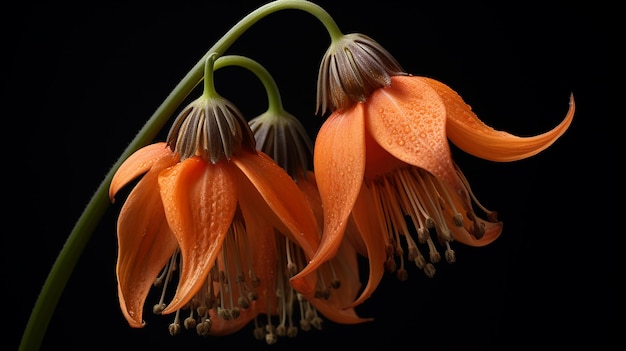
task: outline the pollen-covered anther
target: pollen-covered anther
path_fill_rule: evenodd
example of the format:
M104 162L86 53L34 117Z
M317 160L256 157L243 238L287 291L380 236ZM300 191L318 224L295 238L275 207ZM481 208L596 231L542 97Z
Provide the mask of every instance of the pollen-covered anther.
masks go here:
M183 324L186 330L190 330L195 328L197 324L196 319L191 316L188 316L183 322Z
M162 313L162 312L166 307L167 306L163 303L159 303L154 305L152 310L154 314L159 315Z
M295 338L297 336L298 332L298 328L295 326L289 326L287 330L287 337L291 338Z
M408 273L406 269L402 268L400 269L398 269L396 273L396 276L399 281L406 281L408 278Z
M394 256L388 256L385 262L385 270L388 272L393 272L396 270L397 266L397 265L393 257Z
M201 322L197 324L196 329L197 334L205 337L210 335L211 328L212 326L212 322L209 318L202 320Z
M180 323L172 323L168 326L168 330L171 336L175 336L180 334L181 330L181 326Z
M275 345L278 340L278 336L275 332L275 327L272 325L267 325L266 328L265 340L268 345L273 345L274 343Z
M427 263L424 268L423 270L427 277L432 278L435 276L436 270L435 266L431 263Z
M452 250L448 242L446 242L446 249L444 253L446 260L450 264L455 262L456 260L456 256L454 250Z
M311 329L311 322L305 318L301 318L299 324L300 322L300 328L304 331L310 331Z
M420 254L420 255L416 257L414 261L416 266L420 269L424 269L427 263L427 262L424 256Z
M458 227L462 227L463 225L463 216L461 213L457 212L458 213L455 213L453 217L453 221L454 225Z
M243 296L240 296L238 299L238 305L240 308L247 309L250 305L250 300L247 300L249 299Z
M278 325L275 330L276 330L276 334L280 337L282 337L286 336L287 332L287 329L285 325Z
M318 330L322 330L323 326L323 319L316 315L316 316L311 319L311 325Z

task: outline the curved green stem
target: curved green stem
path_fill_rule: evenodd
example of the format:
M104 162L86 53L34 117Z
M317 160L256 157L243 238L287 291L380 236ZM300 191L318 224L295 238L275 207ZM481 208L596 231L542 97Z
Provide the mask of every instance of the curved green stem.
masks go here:
M213 70L214 72L214 64L217 57L217 53L212 53L207 56L205 61L204 72L204 86L203 95L210 97L214 97L219 96L215 88Z
M216 60L214 66L214 71L227 66L239 66L247 69L257 76L263 85L266 91L268 99L268 111L276 115L281 115L284 111L284 109L278 87L275 81L269 72L258 62L248 57L236 55L226 55L228 56L223 56Z
M249 14L232 27L185 76L157 109L123 152L102 181L73 228L51 269L34 306L22 337L19 348L20 351L33 351L39 349L49 323L57 304L69 278L92 233L95 229L110 204L108 189L114 174L123 161L141 147L146 145L154 139L170 117L184 100L201 81L206 58L210 54L215 53L220 56L249 28L261 19L270 14L281 10L290 9L300 10L310 13L322 22L332 39L340 36L341 32L331 16L321 7L304 0L277 0L260 7Z

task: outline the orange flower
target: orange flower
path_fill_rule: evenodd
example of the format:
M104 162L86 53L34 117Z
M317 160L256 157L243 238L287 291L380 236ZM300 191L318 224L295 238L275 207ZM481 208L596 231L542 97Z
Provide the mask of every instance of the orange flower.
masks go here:
M261 313L275 314L279 309L276 302L275 269L275 246L275 233L279 232L300 248L306 257L311 257L319 242L319 227L305 197L287 173L265 154L256 151L254 139L247 124L233 104L219 97L203 95L187 107L174 122L167 143L156 143L138 150L124 162L114 176L110 188L111 200L126 184L143 175L129 195L121 210L117 227L119 250L117 269L119 298L122 312L132 327L143 327L143 306L154 281L163 283L163 296L153 310L161 314L175 313L175 321L169 326L172 334L180 332L180 312L187 309L190 316L183 321L186 328L194 328L202 335L220 335L232 333L245 325ZM178 283L173 296L167 288L177 279Z
M442 83L432 79L397 73L399 68L393 57L371 39L360 35L348 35L332 43L323 61L318 88L318 104L333 111L319 131L314 147L314 167L324 212L323 237L319 248L307 267L292 279L297 290L304 292L313 289L302 279L336 255L348 224L354 220L370 263L369 282L354 306L369 297L378 284L385 270L395 271L400 279L406 279L405 259L412 261L430 277L435 273L434 264L441 259L440 248L449 263L456 259L450 244L454 241L473 246L487 245L497 238L502 230L502 223L497 221L495 213L485 209L475 198L467 181L452 159L448 143L448 138L463 150L478 157L494 161L513 161L532 156L549 146L563 134L571 123L574 112L573 97L566 118L552 130L533 137L519 137L483 124L456 92ZM474 211L474 205L484 211L490 221L482 220ZM421 251L421 246L428 250L429 263Z
M281 106L275 106L267 112L253 119L249 122L256 141L257 148L271 156L295 181L307 200L308 206L313 210L320 229L320 236L323 223L323 215L321 199L318 191L314 173L306 170L311 162L313 146L308 134L298 119L284 110ZM353 302L361 288L356 248L346 239L340 246L338 254L320 267L316 275L315 286L311 294L305 296L307 302L324 316L334 322L344 324L361 323L372 319L358 317L353 308L345 308ZM299 259L284 258L284 254L278 254L278 264L288 260L292 268L285 277L286 281L299 271L305 267L308 262L304 253L300 248L294 246L289 254ZM288 239L283 239L289 248Z

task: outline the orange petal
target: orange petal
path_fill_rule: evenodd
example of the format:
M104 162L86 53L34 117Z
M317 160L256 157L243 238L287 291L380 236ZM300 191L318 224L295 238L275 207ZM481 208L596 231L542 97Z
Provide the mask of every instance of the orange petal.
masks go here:
M371 95L366 104L366 128L379 145L399 160L426 170L453 186L458 187L457 180L446 135L446 110L443 102L436 91L421 78L412 76L394 76L390 87L378 89ZM374 167L368 163L368 168Z
M353 303L361 288L357 255L355 248L351 245L349 241L343 240L335 257L326 263L332 266L332 273L327 274L333 276L325 280L336 279L340 282L340 286L336 289L332 289L328 298L321 299L317 298L309 300L313 306L328 319L334 322L344 324L352 324L361 323L373 320L372 318L362 318L358 316L353 307L346 307ZM323 275L325 270L321 269Z
M336 279L341 282L340 288L332 291L328 299L323 299L313 298L309 300L317 310L327 318L337 323L346 324L353 324L369 321L372 319L365 319L358 316L353 308L345 308L351 305L354 301L361 288L360 276L358 266L357 251L348 238L344 237L345 238L341 244L335 257L329 260L328 264L332 265L334 277L328 279ZM317 186L314 173L309 171L306 178L298 179L297 184L307 199L309 204L316 216L320 229L323 225L323 213L321 200ZM359 239L358 243L362 243L361 239L355 225L352 217L349 217L350 221L346 230L346 235L351 230L357 231L352 234Z
M242 193L242 201L258 201L258 208L270 208L268 220L279 219L273 222L277 228L284 228L288 230L282 230L283 234L290 235L290 239L298 243L307 255L312 255L317 248L319 240L319 230L315 217L304 196L290 176L268 156L263 153L254 153L244 152L242 157L236 157L231 160L241 171L245 177L241 182L242 186L249 183L254 186ZM260 194L262 198L254 198L254 193Z
M312 272L335 255L342 240L348 219L361 187L365 169L365 142L363 112L363 104L360 103L349 109L331 114L322 126L317 135L314 151L314 167L318 188L323 206L324 218L324 225L321 244L319 248L307 266L292 279L292 285L298 289L298 280Z
M165 143L161 142L146 146L138 150L129 156L120 166L113 177L109 189L109 197L112 203L114 201L114 197L117 192L129 182L148 171L158 160L164 157L172 157L171 165L177 163L178 159Z
M317 184L314 173L309 171L306 176L306 178L300 178L297 180L297 184L304 196L309 206L312 210L316 219L319 228L323 228L323 213L321 200L317 186Z
M447 112L447 134L451 141L461 149L470 154L488 160L500 162L514 161L530 157L542 151L554 143L568 129L574 116L575 106L573 94L570 98L569 110L562 122L550 131L532 137L521 137L493 129L482 122L456 92L446 85L438 81L427 78L421 78L437 91L444 101Z
M199 290L204 283L215 262L216 257L221 250L226 233L232 222L237 205L237 190L233 174L227 163L221 162L215 164L209 163L198 157L192 157L162 172L158 179L167 220L180 246L182 265L179 278L179 283L175 296L163 312L165 314L173 312L183 307Z
M139 327L143 326L142 314L145 300L154 281L168 260L174 253L177 247L177 243L167 223L158 189L157 178L160 171L169 165L169 160L161 158L156 163L152 169L141 179L130 193L121 210L117 224L118 246L119 251L116 269L118 280L118 293L122 312L132 327Z
M369 262L369 275L367 284L360 296L351 306L356 306L360 304L370 297L380 282L384 274L384 264L386 257L385 230L384 225L380 222L382 214L376 212L376 208L373 204L374 200L365 185L363 186L352 211L354 221L360 233L366 248Z

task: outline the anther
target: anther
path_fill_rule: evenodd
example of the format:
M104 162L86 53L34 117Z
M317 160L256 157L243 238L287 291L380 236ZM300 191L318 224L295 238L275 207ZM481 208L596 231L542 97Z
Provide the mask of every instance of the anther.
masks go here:
M415 259L414 261L416 265L419 269L424 269L427 263L426 260L422 254L421 256L421 252Z
M423 271L429 278L433 278L436 272L436 270L435 266L431 263L427 263L424 267Z
M174 322L169 325L168 329L171 336L179 335L181 331L180 318L180 309L176 311Z
M287 337L291 338L295 338L297 336L298 332L298 328L294 326L289 326L287 332Z
M178 323L173 323L169 325L168 329L171 336L175 336L180 334L181 330L181 325Z
M212 322L209 318L205 319L201 322L197 324L196 329L197 334L201 336L206 336L210 335L211 325L212 327Z
M196 328L196 323L197 325L195 318L194 319L191 315L184 320L183 324L185 328L185 329L190 330L194 328Z
M406 281L408 278L408 273L406 269L402 268L400 269L398 269L396 273L396 276L399 281Z
M220 318L224 320L231 320L232 318L232 314L231 316L230 310L220 307L217 308L217 313Z
M312 318L311 323L311 325L317 329L317 330L321 330L323 325L323 319L316 315L316 316Z
M462 227L463 225L463 215L460 213L458 212L454 214L453 219L453 223L458 227Z
M238 299L238 306L241 308L246 309L250 306L250 302L246 297L242 296L241 295Z
M444 254L445 254L446 261L449 263L454 263L456 260L456 258L454 250L452 250L448 242L446 242L446 249Z
M163 303L158 303L160 304L155 304L153 307L153 313L157 315L160 315L163 310L165 309L166 305Z
M272 324L268 324L267 326L266 324L266 333L265 338L266 342L268 345L272 345L276 343L278 339L277 335L275 333L275 329Z
M419 243L425 243L429 237L429 230L426 228L422 227L417 230L418 235L418 239ZM433 224L434 226L434 222L433 220Z
M396 269L396 263L392 256L388 256L384 264L386 272L394 272Z
M276 328L276 334L281 337L286 336L287 330L287 329L285 325L278 325Z

